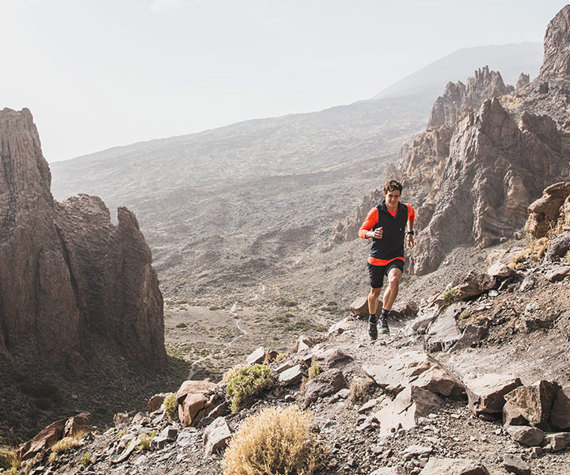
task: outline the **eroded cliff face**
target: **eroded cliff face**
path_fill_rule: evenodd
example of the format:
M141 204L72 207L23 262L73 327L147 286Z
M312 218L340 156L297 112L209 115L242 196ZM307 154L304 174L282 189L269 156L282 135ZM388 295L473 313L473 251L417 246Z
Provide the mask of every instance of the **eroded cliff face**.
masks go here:
M0 112L0 261L0 358L15 365L44 361L78 375L89 369L97 369L97 353L124 357L128 362L159 370L165 366L163 303L156 275L151 265L151 253L139 229L135 216L123 207L118 212L118 226L111 223L109 211L98 197L83 195L58 203L51 196L49 167L42 155L39 137L30 112L25 109L19 112L6 109Z

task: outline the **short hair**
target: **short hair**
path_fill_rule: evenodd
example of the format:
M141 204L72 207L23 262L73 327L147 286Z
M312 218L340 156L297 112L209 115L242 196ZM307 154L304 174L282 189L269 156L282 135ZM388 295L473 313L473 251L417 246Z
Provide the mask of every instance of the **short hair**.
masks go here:
M403 187L402 184L398 181L394 179L391 179L386 182L384 186L384 193L388 193L390 191L394 191L398 190L401 195Z

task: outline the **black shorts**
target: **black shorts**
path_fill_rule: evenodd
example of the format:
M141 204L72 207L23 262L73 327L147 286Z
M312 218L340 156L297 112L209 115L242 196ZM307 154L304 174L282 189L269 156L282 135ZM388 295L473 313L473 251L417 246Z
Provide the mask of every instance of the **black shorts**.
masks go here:
M367 263L369 273L370 281L370 286L373 288L381 288L383 285L383 281L385 274L387 277L391 269L396 268L400 269L403 273L404 261L400 259L395 259L389 263L385 266L378 266Z

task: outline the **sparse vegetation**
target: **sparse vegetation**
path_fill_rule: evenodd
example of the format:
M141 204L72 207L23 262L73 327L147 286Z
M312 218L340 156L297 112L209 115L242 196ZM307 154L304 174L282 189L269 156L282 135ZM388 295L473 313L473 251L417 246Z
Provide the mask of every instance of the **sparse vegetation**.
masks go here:
M253 397L270 388L273 383L271 370L268 366L260 364L256 364L251 366L247 366L237 370L229 381L226 391L227 396L231 398L232 404L231 403L232 411L236 412L240 409Z
M163 402L164 410L167 417L171 422L176 418L178 405L175 393L171 393L166 396Z
M309 368L308 372L308 376L309 380L314 378L318 376L321 372L321 369L319 363L313 358L311 365Z
M82 466L86 468L87 467L92 464L91 457L91 453L89 452L87 452L82 456L81 461Z
M448 306L455 302L457 298L456 294L457 290L457 288L453 288L444 293L443 299L444 305Z
M310 414L302 411L296 406L291 406L284 409L268 408L245 420L233 437L225 453L222 465L224 475L255 475L274 474L307 475L313 473L326 456L327 451L318 441L315 435L311 430L312 418Z
M64 453L68 451L73 448L77 447L81 444L79 438L73 437L64 437L64 438L55 443L51 449L51 452L48 460L50 464L53 463L59 453Z
M529 242L527 247L514 257L511 266L514 269L519 269L523 267L523 262L526 260L538 261L544 257L550 241L548 237L544 237L537 240L533 240Z
M187 328L187 324L182 322L180 324L179 322L176 326L176 328Z
M19 461L17 457L15 449L8 447L0 447L0 469L9 469L18 465L19 465Z
M151 433L141 435L139 440L140 440L139 444L134 448L139 451L144 451L149 450L151 442L156 436L157 435L155 431L149 432Z

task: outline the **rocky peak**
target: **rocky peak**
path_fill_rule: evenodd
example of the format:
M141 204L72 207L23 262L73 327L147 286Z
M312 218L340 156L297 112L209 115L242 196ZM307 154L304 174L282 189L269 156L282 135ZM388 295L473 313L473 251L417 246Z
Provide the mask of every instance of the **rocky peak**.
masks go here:
M513 87L504 84L501 74L495 71L489 71L488 65L483 68L475 71L474 77L469 78L466 85L461 82L455 84L451 82L447 84L444 94L435 101L428 124L428 128L434 128L446 125L452 126L465 117L470 111L478 109L484 100L501 96L513 91Z
M547 28L544 41L544 58L539 77L543 79L549 79L564 78L570 76L570 5L566 5L551 21Z
M119 226L111 224L109 211L100 198L86 195L71 198L62 204L54 201L50 191L51 176L48 165L42 154L39 136L29 110L16 111L5 109L0 113L0 260L0 360L15 366L49 362L50 367L71 370L77 376L88 369L99 371L101 358L116 356L125 358L128 362L156 369L162 368L167 360L164 348L162 298L155 273L151 265L151 255L134 215L125 209L119 209Z
M521 73L516 83L516 89L519 89L529 84L530 82L530 75L523 73Z

